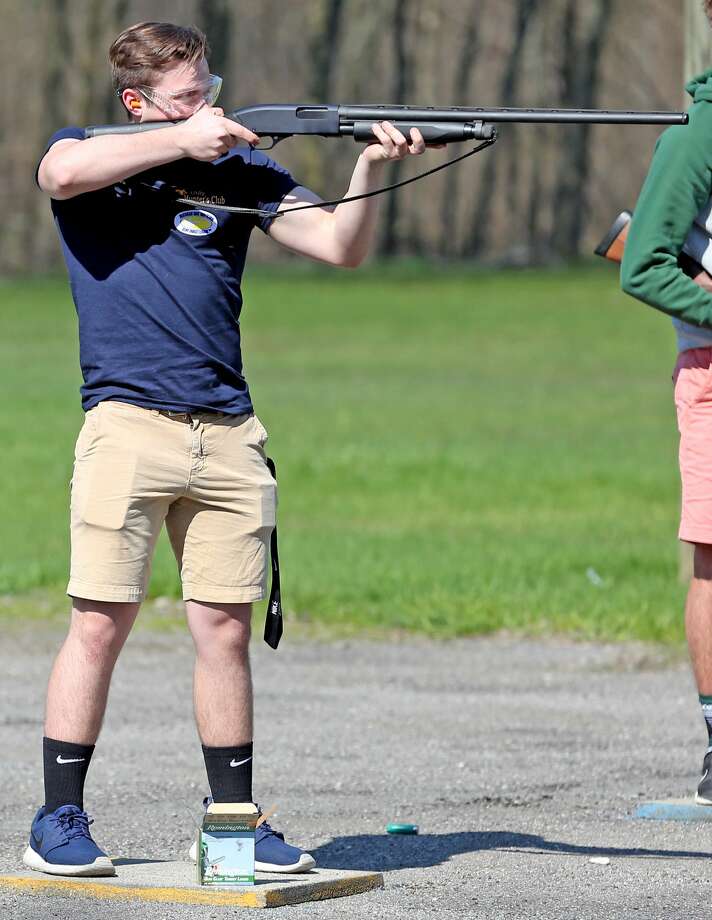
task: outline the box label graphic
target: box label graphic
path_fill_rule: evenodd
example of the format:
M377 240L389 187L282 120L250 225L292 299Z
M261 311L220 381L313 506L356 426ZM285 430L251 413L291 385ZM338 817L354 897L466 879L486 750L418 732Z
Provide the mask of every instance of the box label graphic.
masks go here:
M244 886L255 885L255 825L259 814L253 803L213 803L208 808L198 832L198 854L197 865L198 881L201 885Z

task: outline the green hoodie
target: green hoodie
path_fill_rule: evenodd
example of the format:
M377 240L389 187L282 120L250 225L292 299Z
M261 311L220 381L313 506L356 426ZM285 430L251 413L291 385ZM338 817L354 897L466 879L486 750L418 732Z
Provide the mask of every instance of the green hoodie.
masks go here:
M671 127L662 134L657 143L651 165L637 203L625 247L621 270L621 285L625 292L670 315L691 324L712 328L712 297L682 272L677 261L686 237L698 213L709 201L712 194L712 68L686 84L686 90L694 99L689 111L689 125Z

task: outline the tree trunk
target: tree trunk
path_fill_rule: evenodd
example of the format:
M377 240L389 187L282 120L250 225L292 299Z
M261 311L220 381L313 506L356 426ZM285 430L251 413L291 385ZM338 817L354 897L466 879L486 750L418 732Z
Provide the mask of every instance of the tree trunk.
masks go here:
M338 59L342 28L345 0L326 0L323 21L323 28L316 33L311 42L313 68L310 83L310 91L314 102L332 104L333 77Z
M309 39L310 56L310 68L307 80L307 92L313 102L320 104L334 104L334 82L336 76L345 6L345 0L324 0L320 4L320 14L317 26ZM324 176L328 176L333 170L333 142L319 143L314 137L301 144L301 155L300 174L307 185L320 186ZM328 192L324 197L337 197Z
M67 125L70 120L70 107L68 103L70 92L67 77L68 72L67 61L72 59L73 47L71 32L69 27L70 17L67 0L53 0L49 3L48 32L50 37L45 47L46 63L44 86L44 114L43 121L46 128L42 142L44 143L54 131ZM48 207L46 201L40 196L34 194L27 199L23 209L24 219L21 228L22 245L24 252L29 253L29 267L36 265L36 255L44 243L36 229L39 222L39 209ZM71 123L77 123L78 119L71 117Z
M412 62L409 57L406 43L407 15L410 0L395 0L392 21L393 51L395 71L393 85L394 104L405 104L412 84ZM397 232L400 199L397 192L388 194L380 252L386 256L392 256L397 252L399 243ZM391 184L400 181L402 170L402 164L398 161L392 165L386 184Z
M115 39L128 22L129 6L129 0L114 0L113 7L108 18L108 29L111 43ZM101 120L105 123L114 123L117 119L117 109L123 108L118 105L117 98L110 80L101 105ZM126 120L126 116L122 114L122 120Z
M481 254L487 243L495 192L495 180L497 165L497 157L496 152L491 151L485 162L479 193L474 208L470 232L463 251L465 257L475 257ZM539 5L539 0L517 0L515 15L515 36L500 86L498 105L508 107L516 104L522 51L530 25ZM514 134L507 129L506 135Z
M596 0L590 4L594 9L582 39L577 36L577 0L568 0L564 14L561 46L565 50L561 65L562 91L561 104L566 107L583 108L596 108L600 68L600 58L614 0ZM589 176L591 125L571 125L562 140L560 163L558 171L559 180L554 197L554 218L551 237L551 249L560 257L567 259L576 257L579 253L587 204L586 189Z
M223 75L229 72L233 20L232 15L232 3L228 0L199 0L198 11L200 27L207 35L211 49L210 66L212 72Z
M51 125L66 125L68 116L67 102L67 61L72 59L73 45L69 25L70 12L67 0L53 0L49 3L50 13L50 39L46 48L47 58L45 88L44 94L46 103L47 117L46 124Z
M102 94L103 84L98 78L99 70L98 53L101 49L103 59L103 20L102 13L104 9L103 0L89 0L85 13L85 30L82 40L82 46L78 55L79 85L79 100L76 107L78 114L77 122L81 124L94 123L99 116L99 100Z
M712 66L712 31L703 7L701 0L685 0L685 50L684 77L686 81L694 76L703 72ZM684 105L688 105L688 99Z
M480 0L474 0L469 14L457 63L453 83L452 104L458 106L467 106L469 102L469 91L475 60L479 47L479 20L478 11L481 6ZM458 211L460 170L454 166L446 172L441 204L440 228L438 250L441 257L452 257L456 253L455 230L458 224Z

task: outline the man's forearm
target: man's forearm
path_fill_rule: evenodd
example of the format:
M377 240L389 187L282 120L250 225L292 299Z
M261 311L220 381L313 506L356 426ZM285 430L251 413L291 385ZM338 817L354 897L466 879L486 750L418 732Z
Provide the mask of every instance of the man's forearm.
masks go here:
M70 198L83 193L106 187L150 168L180 159L185 156L178 127L127 135L106 135L64 145L55 151L50 150L42 165L38 176L41 188L55 198Z
M366 256L373 240L378 213L378 196L357 201L341 203L336 208L333 215L334 238L335 246L343 255L344 264L355 266L361 263ZM378 189L383 184L383 174L386 161L370 161L360 156L357 161L346 196L360 195Z

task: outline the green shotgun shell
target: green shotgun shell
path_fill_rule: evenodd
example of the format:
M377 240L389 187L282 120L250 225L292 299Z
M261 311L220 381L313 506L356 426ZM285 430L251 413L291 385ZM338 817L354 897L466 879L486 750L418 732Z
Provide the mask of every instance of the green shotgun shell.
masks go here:
M418 825L407 823L389 823L386 828L387 834L415 835L418 834Z

